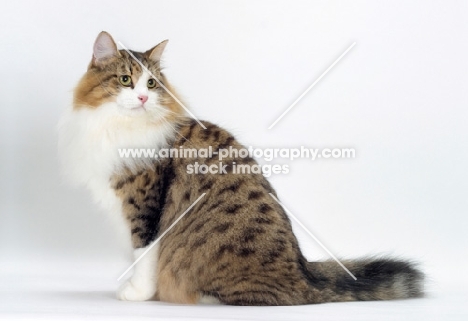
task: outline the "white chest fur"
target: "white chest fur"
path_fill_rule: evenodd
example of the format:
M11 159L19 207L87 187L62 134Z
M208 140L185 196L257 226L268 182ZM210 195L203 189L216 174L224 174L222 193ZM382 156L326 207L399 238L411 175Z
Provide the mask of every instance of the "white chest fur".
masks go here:
M126 148L152 148L157 149L165 146L174 133L173 126L159 118L159 122L153 120L147 115L130 116L116 112L115 104L109 103L95 109L87 108L82 108L78 110L69 110L63 116L59 124L59 155L62 172L67 179L76 185L83 185L90 189L96 202L108 211L120 213L120 202L111 188L109 183L111 176L124 167L136 170L151 163L152 159L120 158L119 149Z

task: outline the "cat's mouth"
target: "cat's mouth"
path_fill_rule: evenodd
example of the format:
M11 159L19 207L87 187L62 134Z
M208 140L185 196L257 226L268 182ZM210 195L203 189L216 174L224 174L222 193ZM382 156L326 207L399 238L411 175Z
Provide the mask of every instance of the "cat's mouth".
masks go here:
M139 112L144 111L146 111L146 109L144 105L139 105L141 106L138 106L130 108L131 111Z

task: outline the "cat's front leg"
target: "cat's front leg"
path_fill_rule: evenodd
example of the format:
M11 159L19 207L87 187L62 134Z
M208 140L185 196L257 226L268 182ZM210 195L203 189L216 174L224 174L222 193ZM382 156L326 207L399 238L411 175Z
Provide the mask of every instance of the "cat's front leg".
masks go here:
M150 249L134 267L134 272L131 278L126 281L119 289L117 293L117 298L121 300L132 301L143 301L151 299L154 297L157 291L157 266L159 246L157 243ZM134 250L134 259L137 260L151 245L151 244L146 247Z
M118 289L117 297L122 300L137 301L141 301L148 300L154 297L157 291L157 266L159 251L159 243L152 246L156 239L159 231L159 222L161 210L160 194L158 185L159 177L156 171L147 170L135 175L129 174L114 178L112 185L116 194L122 201L122 213L127 221L131 234L132 244L134 248L134 260L137 260L140 256L144 254L140 261L135 265L132 277Z

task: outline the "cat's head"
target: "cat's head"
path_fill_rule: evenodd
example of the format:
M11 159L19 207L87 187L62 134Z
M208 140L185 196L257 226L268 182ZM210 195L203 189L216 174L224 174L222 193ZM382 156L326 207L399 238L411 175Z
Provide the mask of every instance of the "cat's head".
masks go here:
M183 111L163 86L172 91L172 89L161 72L160 59L168 40L160 43L146 52L131 52L138 62L125 50L118 50L116 44L110 35L103 31L98 36L94 44L92 59L85 74L80 81L74 92L74 109L87 108L91 109L108 108L117 114L126 117L144 117L155 118L166 117L170 114L183 114ZM143 63L144 69L139 62Z

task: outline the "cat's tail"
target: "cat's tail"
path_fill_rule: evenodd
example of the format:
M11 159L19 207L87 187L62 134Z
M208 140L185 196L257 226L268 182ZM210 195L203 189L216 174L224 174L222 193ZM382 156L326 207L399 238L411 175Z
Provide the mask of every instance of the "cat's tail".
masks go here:
M325 302L357 301L372 300L383 300L402 299L422 296L424 275L412 262L393 259L383 258L381 259L366 259L351 261L341 261L348 270L355 276L356 280L349 274L335 261L317 262L305 262L305 273L311 285L311 301L315 301L318 295Z

